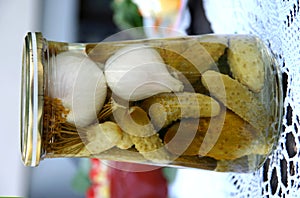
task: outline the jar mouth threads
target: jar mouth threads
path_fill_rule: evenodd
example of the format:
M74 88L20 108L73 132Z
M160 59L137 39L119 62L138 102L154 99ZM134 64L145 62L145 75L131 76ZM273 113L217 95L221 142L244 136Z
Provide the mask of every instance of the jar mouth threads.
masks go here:
M43 96L43 81L44 83L43 75L44 71L42 63L43 49L43 38L41 33L28 33L25 39L23 50L22 82L21 91L21 149L22 159L25 165L30 166L37 166L41 158L42 151L41 144L41 139L43 127L42 128Z

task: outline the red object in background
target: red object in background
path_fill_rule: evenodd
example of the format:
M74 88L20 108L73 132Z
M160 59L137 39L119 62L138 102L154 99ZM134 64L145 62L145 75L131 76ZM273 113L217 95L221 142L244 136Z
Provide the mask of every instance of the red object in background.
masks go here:
M89 173L89 177L91 181L92 184L97 183L97 177L98 177L100 170L101 172L101 167L100 165L101 163L99 159L91 159L91 167Z
M98 159L91 159L91 167L89 173L89 177L91 182L91 186L89 188L86 193L86 197L89 198L107 197L112 198L167 198L168 194L168 186L167 181L162 172L162 168L154 166L120 162L103 162Z
M95 198L97 193L98 185L92 184L88 189L86 193L86 198Z
M167 198L168 194L167 181L162 172L162 169L156 167L154 168L149 166L141 165L130 164L121 162L115 162L114 167L123 167L130 166L130 170L134 170L134 165L138 169L142 170L144 167L144 170L150 170L148 171L140 172L128 171L124 171L127 169L111 168L109 169L110 185L110 192L111 198Z

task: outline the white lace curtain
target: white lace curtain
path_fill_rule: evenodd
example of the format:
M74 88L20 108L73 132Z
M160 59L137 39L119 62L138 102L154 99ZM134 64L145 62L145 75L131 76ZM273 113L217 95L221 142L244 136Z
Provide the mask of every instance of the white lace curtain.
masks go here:
M233 197L300 197L300 133L299 129L300 103L300 0L226 0L222 1L218 0L203 0L204 7L214 33L239 33L237 34L249 33L257 35L265 42L275 56L280 66L283 78L284 96L284 113L282 134L277 149L261 169L253 174L230 174L228 180L233 186L230 190L229 194Z

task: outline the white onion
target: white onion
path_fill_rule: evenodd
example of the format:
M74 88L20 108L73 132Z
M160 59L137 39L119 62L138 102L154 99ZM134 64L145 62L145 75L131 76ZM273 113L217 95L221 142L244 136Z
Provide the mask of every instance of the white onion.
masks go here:
M50 64L52 65L51 72L49 76L49 91L50 97L61 99L64 107L70 110L70 112L67 116L67 121L80 127L84 127L94 122L97 118L97 114L103 106L106 97L107 91L106 81L102 70L91 60L84 54L80 52L63 52L50 59Z
M108 85L111 89L113 93L122 98L126 100L134 101L141 100L159 93L168 92L177 92L183 90L183 83L171 76L158 52L154 49L151 48L144 45L133 45L122 48L118 51L112 56L108 59L105 65L105 70L104 70Z

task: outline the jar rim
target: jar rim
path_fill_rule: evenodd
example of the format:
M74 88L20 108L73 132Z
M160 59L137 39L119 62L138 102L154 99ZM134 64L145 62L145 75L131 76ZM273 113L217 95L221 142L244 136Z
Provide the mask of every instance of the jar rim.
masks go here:
M43 124L42 120L43 104L43 75L44 71L42 62L43 50L43 38L41 33L36 33L28 32L24 40L23 49L22 71L21 92L21 106L20 125L21 123L20 132L20 139L22 160L25 166L37 166L40 162L42 151L42 138Z

